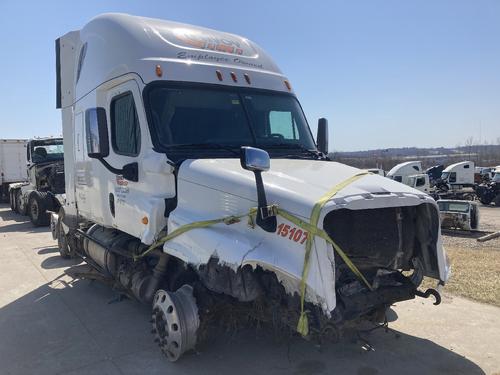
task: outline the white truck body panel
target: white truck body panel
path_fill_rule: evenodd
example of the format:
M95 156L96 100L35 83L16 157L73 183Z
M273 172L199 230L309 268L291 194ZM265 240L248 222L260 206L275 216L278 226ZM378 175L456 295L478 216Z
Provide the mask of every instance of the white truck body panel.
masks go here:
M0 179L1 177L0 185L16 182L25 181L27 178L26 147L27 140L17 139L4 139L0 141Z
M427 193L431 192L430 191L430 182L429 175L425 173L421 174L418 174L410 176L408 176L407 181L407 185L418 190Z
M387 177L396 181L404 184L409 185L409 177L418 174L423 173L421 161L410 161L398 164L389 171L386 176Z
M164 245L164 251L194 265L206 264L211 257L216 256L223 262L235 269L246 264L262 267L275 272L289 293L297 292L303 265L303 245L273 233L268 233L257 227L250 229L244 218L240 223L231 225L221 224L213 228L195 230L175 238ZM213 219L233 215L244 214L257 204L254 178L252 173L242 169L238 159L221 159L217 160L188 160L180 167L178 183L178 206L169 217L169 231L195 221ZM268 201L276 204L304 220L309 220L314 203L335 185L358 173L358 169L334 162L315 162L312 169L309 161L272 159L270 171L263 175ZM325 205L319 220L321 224L327 213L339 208L360 209L417 205L425 202L437 207L435 201L429 196L404 185L376 175L367 175L344 189ZM309 301L320 304L325 312L333 311L336 303L334 286L335 280L333 264L335 256L331 247L323 239L316 239L308 283L311 292L306 295ZM446 259L440 242L438 256L440 267L440 277L447 279ZM203 202L192 200L194 196L204 196ZM278 223L294 225L278 217Z
M444 169L442 175L442 180L451 186L456 185L474 185L474 177L475 169L474 162L470 161L466 161L453 164Z

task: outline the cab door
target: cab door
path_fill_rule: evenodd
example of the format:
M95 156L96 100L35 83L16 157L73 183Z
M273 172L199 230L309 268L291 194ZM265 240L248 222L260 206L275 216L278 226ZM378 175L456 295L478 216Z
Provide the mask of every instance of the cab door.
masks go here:
M141 193L140 184L145 183L144 179L139 176L142 165L143 139L147 134L147 128L139 121L138 106L142 103L138 86L134 80L130 80L108 91L107 104L110 150L107 160L111 167L120 170L134 166L137 170L137 181L125 178L124 173L108 171L107 176L107 196L102 197L103 203L107 205L111 216L112 226L116 227L134 235L143 217L142 211L138 210L139 202L143 197Z

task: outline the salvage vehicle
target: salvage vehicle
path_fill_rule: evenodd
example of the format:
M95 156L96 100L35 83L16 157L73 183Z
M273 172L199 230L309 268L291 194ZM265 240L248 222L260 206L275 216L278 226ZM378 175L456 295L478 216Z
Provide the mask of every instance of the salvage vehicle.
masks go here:
M447 186L448 190L456 190L468 187L474 187L474 177L475 171L474 162L469 161L466 161L453 164L444 169L441 178L441 183Z
M431 187L434 187L439 180L440 180L442 173L444 169L444 165L440 164L441 165L436 165L428 168L425 172L429 176L430 184Z
M407 177L406 182L407 180L407 185L423 192L428 193L429 193L431 189L430 184L429 175L425 173L420 174L412 175L411 175Z
M27 181L18 183L9 184L9 191L10 205L12 210L22 215L29 215L31 222L36 226L44 226L49 225L50 221L49 211L58 211L59 207L59 202L55 196L64 193L65 186L63 152L63 138L47 137L49 138L38 138L29 140L26 146L27 172Z
M452 229L457 229L469 231L479 229L479 209L477 203L471 201L455 200L439 200L437 201L440 212L441 228Z
M0 201L8 201L9 191L9 184L17 182L21 182L27 180L27 173L25 156L26 152L26 146L27 140L23 139L0 139Z
M491 182L478 185L475 189L475 192L480 202L485 205L489 205L493 202L495 206L500 207L500 168L495 169L495 173L492 178Z
M152 306L152 332L163 353L173 362L195 346L205 322L221 303L238 307L239 314L296 329L304 337L328 336L362 320L379 320L391 304L419 296L441 298L435 289L418 290L424 275L446 283L450 270L441 239L438 206L431 197L402 184L327 159L327 120L319 119L316 143L290 82L260 46L237 35L174 22L119 14L104 14L93 19L80 30L67 33L56 41L57 106L62 111L66 190L58 215L52 214L53 233L63 257L80 256L89 266L98 277L108 279L118 291Z
M387 173L386 177L387 177L401 183L408 185L408 180L409 176L413 176L414 175L423 173L422 170L422 165L421 161L407 161L409 162L404 162L396 165Z

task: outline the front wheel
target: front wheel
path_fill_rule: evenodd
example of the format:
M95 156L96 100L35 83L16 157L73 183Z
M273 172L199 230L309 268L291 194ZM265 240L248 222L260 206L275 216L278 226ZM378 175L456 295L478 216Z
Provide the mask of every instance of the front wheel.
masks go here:
M29 199L29 215L32 223L36 226L47 226L50 222L50 218L49 214L46 210L46 204L47 194L39 192L33 192Z

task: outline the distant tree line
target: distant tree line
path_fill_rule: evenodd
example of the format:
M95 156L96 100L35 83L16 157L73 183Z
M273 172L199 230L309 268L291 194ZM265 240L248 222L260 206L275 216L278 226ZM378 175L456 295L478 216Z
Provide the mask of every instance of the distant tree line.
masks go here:
M470 136L464 143L453 148L418 148L414 147L400 148L381 149L365 151L347 152L333 152L329 154L331 159L345 164L360 168L381 168L387 171L397 164L407 161L414 160L418 160L422 161L423 169L436 165L442 164L446 166L458 162L468 160L473 161L476 166L487 167L496 166L500 166L500 137L491 142L484 141L481 145L474 141Z

